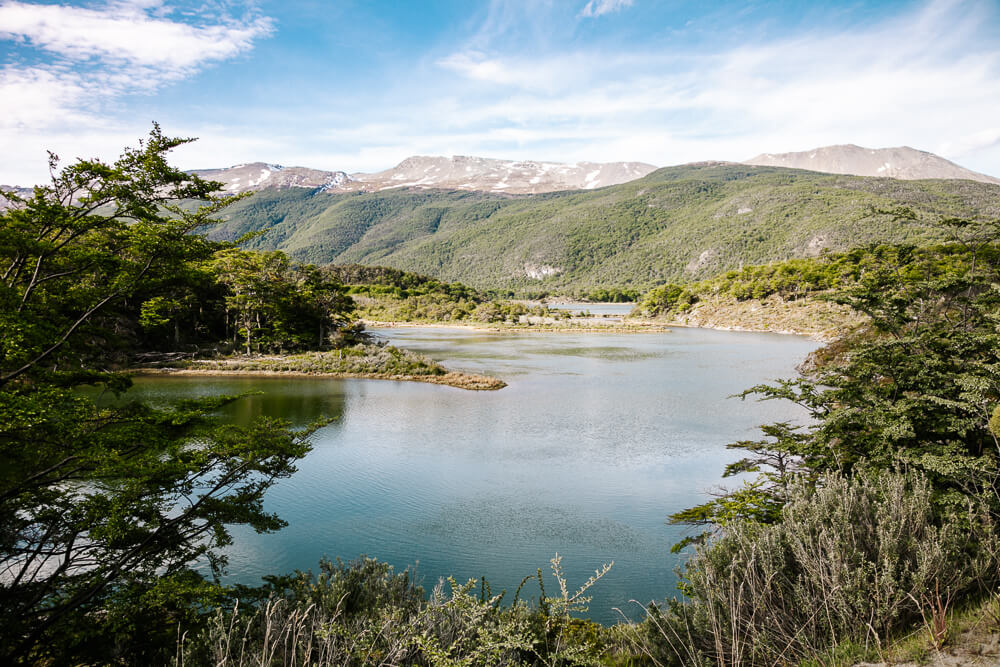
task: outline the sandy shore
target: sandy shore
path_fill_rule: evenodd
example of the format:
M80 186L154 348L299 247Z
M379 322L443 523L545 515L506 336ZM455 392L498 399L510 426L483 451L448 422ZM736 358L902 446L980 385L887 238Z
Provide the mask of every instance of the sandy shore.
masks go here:
M449 386L469 390L497 390L507 386L505 382L497 378L454 371L441 375L414 375L367 373L309 373L297 371L190 369L153 368L141 368L130 372L135 375L204 376L230 377L235 376L260 377L304 377L316 379L372 379L421 382Z

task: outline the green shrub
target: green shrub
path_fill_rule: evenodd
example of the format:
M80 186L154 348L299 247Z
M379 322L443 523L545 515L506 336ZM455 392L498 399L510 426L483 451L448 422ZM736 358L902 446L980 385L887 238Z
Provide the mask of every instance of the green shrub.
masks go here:
M996 579L998 544L988 512L969 501L965 507L944 511L934 501L931 484L919 474L865 470L850 478L832 474L818 487L800 480L792 484L780 521L768 526L744 520L727 526L720 538L700 547L684 568L682 588L692 597L687 604L670 604L665 612L652 610L636 640L656 659L693 664L702 663L772 665L810 658L844 641L871 648L880 646L891 633L921 620L921 611L936 590L959 594Z
M267 584L259 589L241 589L233 607L216 609L205 629L191 637L182 634L177 647L177 664L213 664L219 667L274 665L409 665L491 667L534 665L562 666L607 664L623 646L617 634L588 621L572 618L571 613L585 610L585 592L611 568L606 565L574 592L567 587L557 555L551 566L560 593L553 597L541 596L538 606L530 606L516 596L511 606L502 606L506 593L493 595L486 581L473 579L461 585L452 578L440 580L426 600L407 570L397 574L392 567L366 557L350 563L322 561L319 576L309 572L267 578Z

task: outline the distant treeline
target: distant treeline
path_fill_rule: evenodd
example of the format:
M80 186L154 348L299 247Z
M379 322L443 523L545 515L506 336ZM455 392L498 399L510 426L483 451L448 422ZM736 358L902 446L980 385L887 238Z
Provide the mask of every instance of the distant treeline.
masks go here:
M446 283L430 277L386 267L351 264L347 265L330 265L323 267L322 272L347 285L347 292L358 300L358 315L368 319L378 321L425 321L429 322L468 321L487 323L509 322L517 324L522 316L563 316L563 313L553 313L542 307L531 307L522 303L512 302L471 288L459 283Z
M866 274L887 265L892 265L900 280L911 283L923 280L948 280L973 268L973 254L967 246L956 243L924 246L904 245L872 245L841 253L825 253L815 258L793 259L734 270L706 280L683 284L670 283L654 288L642 296L638 309L652 316L683 313L705 296L714 295L728 296L740 301L763 299L776 294L786 300L793 300L808 296L812 297L858 284ZM996 264L1000 256L1000 246L988 245L978 249L975 262Z

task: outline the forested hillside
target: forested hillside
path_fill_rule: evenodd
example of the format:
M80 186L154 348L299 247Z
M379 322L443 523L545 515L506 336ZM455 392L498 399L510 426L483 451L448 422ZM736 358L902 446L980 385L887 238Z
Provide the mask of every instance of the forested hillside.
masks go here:
M375 264L413 271L481 288L560 292L601 287L645 289L667 281L679 282L704 278L745 265L819 254L823 249L842 250L873 242L919 242L941 239L940 231L927 228L918 221L945 217L992 217L1000 214L1000 186L960 180L911 181L823 174L798 170L719 163L704 163L662 169L636 181L597 190L516 197L465 192L396 190L378 193L334 195L310 190L265 190L223 211L224 223L212 229L211 238L234 240L250 232L261 232L243 245L256 249L282 249L298 261ZM917 212L918 222L901 222L889 215L872 212L906 206Z

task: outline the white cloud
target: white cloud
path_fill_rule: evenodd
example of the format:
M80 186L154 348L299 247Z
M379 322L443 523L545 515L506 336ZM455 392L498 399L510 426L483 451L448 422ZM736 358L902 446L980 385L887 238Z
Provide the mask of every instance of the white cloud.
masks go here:
M629 7L633 4L633 0L589 0L580 13L580 17L597 17L606 14L619 11L624 8Z
M19 58L0 68L0 152L15 156L23 155L17 150L29 136L37 141L32 151L51 146L57 137L69 138L71 146L90 146L82 137L98 133L110 138L120 136L119 128L131 124L109 113L124 95L153 92L164 85L194 74L209 63L231 58L252 49L254 41L271 33L271 21L262 17L239 20L228 17L191 16L198 24L170 19L171 11L161 0L121 0L94 8L25 3L14 0L0 4L0 39L16 42L18 51L36 50L41 57L29 59ZM146 124L132 140L149 130ZM115 143L114 150L131 142Z
M518 127L532 130L540 143L545 136L557 137L566 151L589 150L590 159L638 159L660 164L712 158L742 160L761 152L800 150L831 143L860 143L877 147L906 144L956 159L969 157L972 165L993 161L992 173L1000 173L1000 155L995 110L1000 104L1000 43L994 36L996 21L989 3L934 1L913 12L870 27L808 33L765 43L748 43L716 52L633 52L606 57L601 54L558 53L542 59L507 53L478 58L459 53L438 63L471 81L491 81L499 89L490 97L455 94L454 114L446 120L463 133L475 128ZM547 89L543 84L547 77L554 81ZM560 79L573 85L558 86Z
M578 54L574 57L566 56L558 58L530 59L516 59L488 56L480 51L470 50L455 53L437 61L437 65L457 73L465 78L485 83L551 92L568 89L584 82L587 74L585 63L591 58L586 54Z
M270 22L262 17L246 23L197 26L149 15L148 10L158 7L159 3L148 2L110 5L98 10L58 5L40 5L11 1L0 5L0 38L18 39L72 61L95 59L115 64L124 63L155 67L168 74L182 73L203 63L232 57L251 48L254 40L270 32Z

